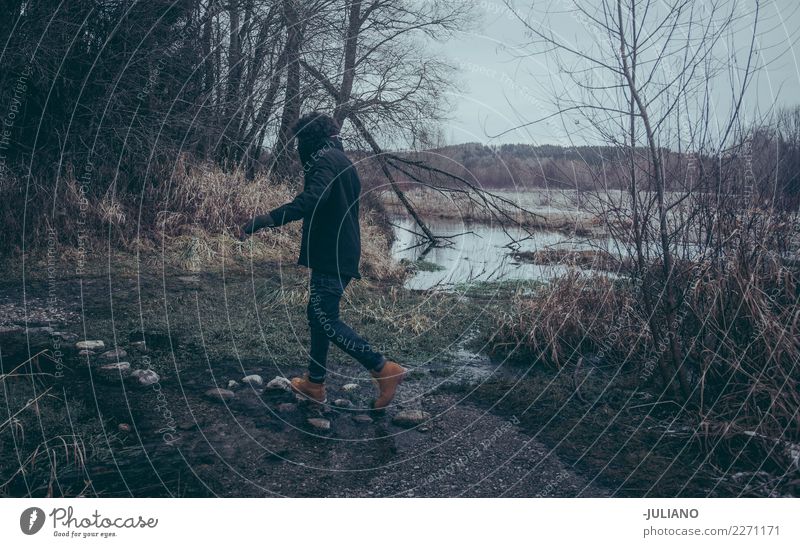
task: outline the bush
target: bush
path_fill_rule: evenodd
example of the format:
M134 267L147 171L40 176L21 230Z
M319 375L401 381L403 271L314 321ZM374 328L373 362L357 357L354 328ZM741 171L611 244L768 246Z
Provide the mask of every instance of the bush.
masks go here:
M784 241L794 225L781 218L750 210L737 224L718 255L705 254L693 263L680 263L681 274L671 278L683 300L678 304L676 329L679 350L692 392L689 399L674 407L690 414L696 426L695 433L708 453L713 453L721 465L731 465L747 454L761 454L756 465L790 478L796 471L796 456L800 439L800 325L800 288L795 254L774 252L776 241ZM615 377L625 368L636 379L631 387L641 390L650 388L656 363L668 349L657 345L642 303L644 291L651 291L650 298L658 298L653 289L664 284L652 283L638 284L630 280L611 280L598 275L588 276L573 273L542 287L530 295L517 294L508 309L496 315L493 349L560 368L590 356L596 362L598 356L614 370ZM661 265L655 263L643 277L650 280L659 276ZM667 318L659 316L653 324L664 325ZM658 392L659 399L670 393L665 389Z

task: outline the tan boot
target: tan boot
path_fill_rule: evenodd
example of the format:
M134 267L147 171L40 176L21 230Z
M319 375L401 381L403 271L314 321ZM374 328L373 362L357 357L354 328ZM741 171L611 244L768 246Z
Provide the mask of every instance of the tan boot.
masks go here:
M291 379L291 387L294 392L315 402L322 404L326 402L325 385L311 382L306 374L303 378L296 377Z
M380 390L379 395L374 404L376 410L384 409L391 402L395 395L397 389L404 379L407 369L395 362L387 360L380 372L375 373L371 373L377 384Z

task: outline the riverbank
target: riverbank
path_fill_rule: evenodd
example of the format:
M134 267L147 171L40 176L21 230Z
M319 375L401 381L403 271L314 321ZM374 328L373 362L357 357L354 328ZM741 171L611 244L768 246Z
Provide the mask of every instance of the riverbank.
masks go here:
M489 290L446 293L405 290L395 282L366 279L352 285L343 303L343 317L384 351L413 369L394 406L382 415L368 411L374 389L367 374L337 349L330 355L329 407L300 404L274 380L304 372L308 336L305 324L306 271L296 266L274 261L241 262L199 272L166 266L155 255L133 259L100 260L90 274L48 276L48 269L28 262L25 280L9 275L0 285L5 320L0 337L3 371L2 403L13 417L0 431L5 458L1 472L4 495L271 496L484 496L728 495L733 487L710 489L716 474L680 424L685 420L656 395L640 392L630 401L631 388L612 373L589 367L575 372L568 366L556 371L516 350L489 358L497 319L519 293L512 284L488 285ZM125 372L102 368L120 360L158 375L149 386ZM78 340L103 340L104 348L90 355L79 355ZM669 461L680 462L654 477L656 466ZM615 457L621 438L626 440L625 458ZM661 439L671 427L683 435ZM125 355L102 356L107 350L124 350Z
M303 373L308 340L305 324L306 276L302 269L277 263L258 263L252 273L165 271L143 271L134 277L116 269L103 275L50 279L32 276L22 285L10 279L0 284L5 318L0 340L4 375L3 405L14 410L14 424L1 430L4 453L17 455L1 464L4 495L189 495L308 496L499 495L522 466L545 459L546 449L535 442L530 453L516 454L518 447L532 441L514 422L486 413L472 405L461 405L457 396L439 391L443 385L468 386L491 373L491 365L476 356L472 334L483 325L482 304L441 295L421 295L380 283L357 282L348 291L342 310L350 323L390 355L413 369L393 408L380 416L368 411L374 390L367 374L336 349L330 357L329 407L307 407L281 388L268 387L270 380ZM578 496L586 482L555 460L544 463L549 471L520 487L517 496L546 492L549 477L562 477L559 493ZM157 382L146 386L125 372L103 370L118 361L155 373ZM75 344L84 339L101 340L104 347L80 354ZM489 481L486 472L506 465ZM226 390L222 397L208 395L215 388ZM465 355L475 356L476 361L465 363Z

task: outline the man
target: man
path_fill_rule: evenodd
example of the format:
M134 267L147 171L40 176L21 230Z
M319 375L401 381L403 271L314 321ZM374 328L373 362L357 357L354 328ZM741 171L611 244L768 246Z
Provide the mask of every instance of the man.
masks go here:
M404 367L386 359L339 318L339 304L344 291L351 279L359 279L360 243L359 211L360 181L355 168L345 154L339 136L339 126L332 117L313 111L303 117L293 126L299 155L304 171L304 189L294 200L248 222L239 229L241 240L264 227L277 227L296 220L303 220L301 248L298 263L311 269L310 291L307 313L311 337L308 371L303 378L293 378L290 384L296 393L320 403L326 402L325 388L326 360L331 341L363 365L377 381L379 394L374 403L375 409L383 409L390 403L406 372Z

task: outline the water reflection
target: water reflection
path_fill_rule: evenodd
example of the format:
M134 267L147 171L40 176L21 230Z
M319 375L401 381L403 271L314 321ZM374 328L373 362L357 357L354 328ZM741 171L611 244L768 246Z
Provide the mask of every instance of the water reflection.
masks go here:
M424 260L441 268L437 271L419 271L407 280L405 287L418 290L436 288L447 289L456 284L508 280L548 280L565 274L570 268L563 265L538 265L520 262L514 259L508 246L513 240L521 240L516 249L520 251L535 251L549 248L585 250L597 247L584 240L577 241L560 232L538 231L531 236L519 228L509 228L507 233L498 225L482 224L468 224L448 219L429 219L427 224L436 235L463 234L454 238L450 246L433 248L424 254ZM391 219L397 237L391 251L396 260L417 261L426 250L414 233L419 231L412 219L399 217Z

